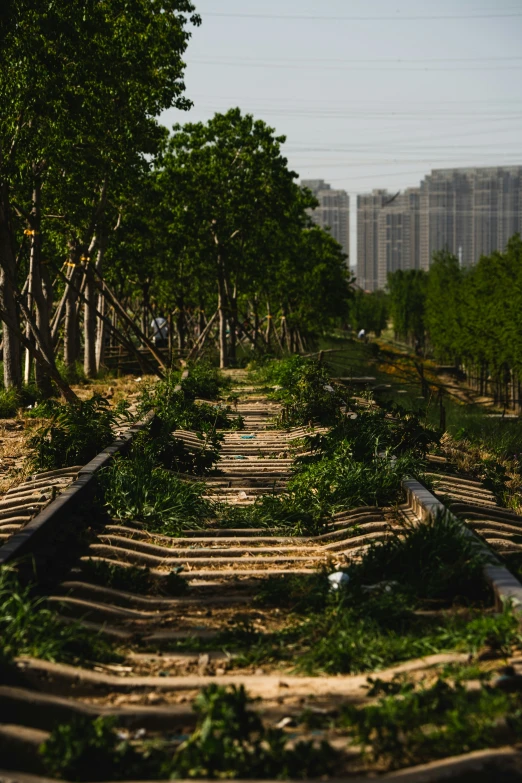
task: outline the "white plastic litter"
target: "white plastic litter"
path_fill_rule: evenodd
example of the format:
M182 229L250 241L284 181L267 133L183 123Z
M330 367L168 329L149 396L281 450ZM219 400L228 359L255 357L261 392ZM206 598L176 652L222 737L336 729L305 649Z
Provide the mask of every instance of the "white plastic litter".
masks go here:
M140 377L138 377L134 379L136 383L137 382L138 383L142 381L142 378Z
M324 390L328 391L328 392L332 393L334 392L334 388L330 385L329 386L328 384L323 386Z
M393 588L397 586L399 582L392 580L385 581L387 580L370 585L362 585L361 587L362 591L367 593L378 592L385 592L389 593L392 592Z
M330 583L330 589L335 591L339 589L341 586L345 585L349 582L350 578L347 573L338 571L333 573L328 576L328 579Z
M248 497L246 492L244 491L240 491L238 494L238 499L242 500L246 500L247 498Z

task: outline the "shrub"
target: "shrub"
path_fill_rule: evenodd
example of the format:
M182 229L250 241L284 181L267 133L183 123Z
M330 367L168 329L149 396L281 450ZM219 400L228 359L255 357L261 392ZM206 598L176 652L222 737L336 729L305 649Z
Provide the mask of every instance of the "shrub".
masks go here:
M145 386L141 391L139 403L139 410L143 414L153 409L170 432L176 429L184 429L212 434L217 429L241 428L242 424L240 417L228 417L232 410L223 403L215 405L194 402L195 396L195 385L189 387L186 393L183 387L183 383L188 383L188 378L180 384L179 373L169 372L165 379L150 386Z
M140 520L148 530L169 535L179 535L183 528L193 528L201 526L211 514L213 509L212 504L204 498L205 485L190 481L184 481L176 474L162 467L158 467L153 452L144 448L138 443L133 446L130 456L124 458L118 457L99 474L104 490L105 505L109 513L117 519Z
M32 461L34 469L45 470L87 463L103 449L111 443L114 437L114 429L118 416L125 412L125 408L121 406L115 409L111 408L108 400L95 393L91 399L84 401L80 400L63 404L49 400L46 404L46 410L52 414L51 422L40 428L29 441L29 446L34 450Z
M257 372L257 379L279 387L271 395L281 402L283 407L280 423L287 426L309 425L318 422L325 424L332 424L339 418L343 395L331 386L327 369L317 362L298 356L293 356L288 359L271 362Z
M522 701L519 693L511 695L485 685L477 690L470 690L461 683L452 683L440 678L433 684L428 686L424 683L373 683L372 696L380 696L378 703L359 708L344 706L341 725L347 728L354 742L362 746L370 759L395 768L429 761L506 743L506 730L499 731L501 718L505 720L513 742L520 730Z
M460 596L475 600L485 599L489 596L482 573L485 557L473 537L469 536L461 523L446 513L407 530L403 536L396 536L372 545L359 563L350 566L350 572L359 583L373 583L383 579L396 580L420 598L453 599Z
M334 771L339 756L326 741L317 744L300 740L291 746L288 736L279 728L265 728L259 716L249 708L251 701L242 686L225 688L212 684L201 690L193 704L198 716L196 729L191 736L172 751L167 742L139 746L117 735L115 718L100 717L93 720L82 718L55 728L47 741L40 746L40 752L47 774L72 780L143 779L227 779L300 778L319 777Z
M116 718L103 716L93 719L81 716L76 718L69 724L60 724L54 728L48 740L41 745L39 750L46 772L54 777L78 781L84 780L99 781L122 778L137 769L141 758L127 740L119 738L115 730Z

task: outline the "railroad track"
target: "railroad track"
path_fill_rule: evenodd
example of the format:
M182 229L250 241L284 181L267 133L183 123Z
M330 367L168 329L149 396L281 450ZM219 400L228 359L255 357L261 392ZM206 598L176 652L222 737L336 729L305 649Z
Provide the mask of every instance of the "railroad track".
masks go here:
M292 610L259 604L258 597L266 586L293 577L314 577L321 568L332 573L358 559L372 543L400 533L406 523L420 523L422 515L410 502L394 508L362 507L336 513L327 533L313 537L274 536L264 528L185 530L178 539L148 532L139 523L123 524L113 521L94 525L66 575L47 594L47 601L66 623L77 622L92 633L99 633L122 653L118 663L83 662L73 666L31 658L18 659L0 684L0 781L30 782L30 776L46 774L38 749L56 727L82 717L115 716L124 735L131 738L188 737L197 720L191 706L200 689L209 685L244 685L251 695L260 699L255 708L267 726L283 726L292 740L324 738L346 753L346 768L355 779L365 779L359 748L346 748L346 741L326 719L316 732L301 722L303 713L334 717L345 703L360 704L368 702L367 675L299 676L293 664L243 659L223 640L244 634L246 641L284 629ZM244 430L224 431L217 474L205 478L208 498L245 507L264 493L284 493L295 457L305 451L305 429L281 430L272 425L278 409L236 370L237 411L244 418ZM502 553L510 549L500 531L520 529L509 512L495 510L490 495L453 476L437 477L440 492L454 503L471 525ZM441 653L407 661L379 672L379 678L390 681L398 674L433 677L443 666L467 662L468 653ZM458 762L437 762L424 780L435 780L457 769L481 770L489 764L520 763L513 748L472 755ZM25 502L26 493L52 493L46 480L64 486L77 474L77 469L34 478L14 491L10 497ZM151 581L147 590L113 588L107 574L133 571L132 567L148 567ZM182 575L184 589L178 596L168 594L173 572ZM189 448L205 447L192 432L176 432ZM414 770L403 780L420 780Z

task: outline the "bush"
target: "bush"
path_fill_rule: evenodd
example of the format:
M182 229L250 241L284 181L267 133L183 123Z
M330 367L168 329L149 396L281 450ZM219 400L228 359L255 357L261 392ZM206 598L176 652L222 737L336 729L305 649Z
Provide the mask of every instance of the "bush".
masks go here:
M153 409L170 432L179 429L184 429L212 434L217 429L242 428L242 421L240 417L228 417L232 410L224 404L213 405L194 402L197 381L185 391L182 384L189 383L189 378L180 383L179 373L169 372L165 379L150 386L145 386L141 391L139 403L139 411L143 414Z
M272 396L281 402L283 407L280 419L280 423L286 426L312 425L315 421L324 424L332 424L339 418L340 407L343 403L342 394L331 386L327 369L317 362L296 355L284 360L271 362L257 371L256 378L262 382L280 387L275 389Z
M423 682L416 684L397 680L393 683L383 683L379 680L372 686L372 696L381 696L376 703L360 708L350 706L344 707L341 725L348 729L353 741L364 748L367 756L373 761L395 768L428 762L437 759L507 743L509 735L514 742L521 728L522 701L519 693L510 695L485 685L477 690L470 690L460 682L452 683L440 678L433 684L428 686ZM508 728L500 729L501 719Z
M158 465L152 450L143 447L142 442L135 442L129 456L125 458L118 457L99 474L104 490L105 506L110 514L120 520L140 520L148 530L169 535L179 535L183 528L196 528L202 526L212 513L213 508L211 503L204 499L205 485L190 481L184 481L176 474Z
M40 428L29 441L29 445L34 451L32 458L32 466L38 470L46 470L87 463L114 440L114 428L118 416L125 412L122 406L116 409L111 408L108 400L95 393L91 399L84 401L80 400L63 404L50 400L45 403L47 412L52 416L51 422Z
M115 730L117 720L114 716L91 719L82 716L77 718L69 724L59 724L52 732L48 740L41 745L39 750L46 772L54 777L78 781L84 780L99 781L124 778L139 769L141 758L127 740L121 739Z
M100 717L93 720L82 718L55 728L47 741L40 746L40 752L47 774L72 780L205 779L227 779L300 778L319 777L334 771L339 756L325 740L317 745L312 742L299 741L291 745L287 734L276 728L265 728L259 716L248 708L252 701L247 695L243 686L226 688L211 684L201 690L193 704L198 716L196 729L190 737L172 750L168 741L140 747L117 735L115 718Z
M404 536L396 536L372 545L359 563L350 566L350 572L359 583L372 583L383 579L396 580L420 598L452 599L459 596L475 600L489 597L482 573L485 560L485 555L472 536L468 535L462 524L446 513L406 531Z
M15 417L22 404L21 398L18 390L14 388L4 389L0 391L0 419L6 419Z

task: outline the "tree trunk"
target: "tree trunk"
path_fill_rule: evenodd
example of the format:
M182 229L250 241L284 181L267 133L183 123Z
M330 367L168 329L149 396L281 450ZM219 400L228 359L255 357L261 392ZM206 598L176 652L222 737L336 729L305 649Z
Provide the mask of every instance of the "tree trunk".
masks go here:
M202 335L206 325L205 315L203 307L203 302L200 301L199 313L198 320L198 339Z
M218 272L218 301L219 323L218 339L219 343L220 363L220 368L224 368L228 367L228 357L226 331L227 327L226 308L227 305L224 278L221 268Z
M36 313L36 324L40 337L40 351L54 360L53 344L51 335L50 316L52 301L52 285L48 279L44 280L41 263L41 183L39 177L35 176L33 195L32 217L31 221L33 233L31 238L30 279L29 285L35 305ZM38 388L43 392L44 396L50 396L52 392L52 381L47 367L38 362L35 366L35 378Z
M28 279L27 284L27 306L29 311L32 312L33 306L33 299L32 290L34 274L33 273L33 254L31 253ZM30 383L33 360L31 352L26 347L25 351L24 372L24 384L27 385ZM28 340L32 340L32 332L29 324L27 321L25 329L25 335Z
M96 376L102 359L103 346L105 334L105 322L96 315L101 306L104 307L103 297L97 295L94 273L88 260L86 270L85 289L84 316L84 371L87 378L92 378ZM96 260L96 268L99 274L102 274L103 259L106 243L106 236L102 225L99 230L97 255ZM94 250L94 239L91 248ZM104 313L104 309L100 311Z
M182 300L178 302L178 307L176 321L176 331L177 335L178 347L180 354L185 348L185 324L184 309L183 311L184 304Z
M229 358L232 365L234 366L236 362L237 332L237 295L235 289L232 295L228 295L229 312L228 317L228 321L230 333L229 352Z
M18 313L16 304L14 286L16 279L16 260L13 248L9 209L9 195L7 183L3 181L0 185L0 306L7 316L11 324L18 324ZM5 388L21 388L22 379L20 341L18 336L13 329L4 322L3 327L3 350L4 382Z
M86 301L84 304L84 373L87 378L94 378L97 372L96 351L96 334L97 318L95 310L96 302L95 284L93 272L88 261L85 273L86 277L85 292Z
M70 259L71 267L70 286L68 287L65 306L64 345L64 363L67 368L73 367L78 357L77 348L77 334L78 330L77 315L77 303L80 273L77 264L80 252L77 247L71 252Z

